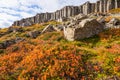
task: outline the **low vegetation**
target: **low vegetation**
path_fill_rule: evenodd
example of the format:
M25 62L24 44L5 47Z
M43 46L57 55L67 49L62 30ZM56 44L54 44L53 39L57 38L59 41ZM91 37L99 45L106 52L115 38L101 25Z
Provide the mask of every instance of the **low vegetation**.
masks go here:
M78 41L76 41L70 42L64 39L64 36L62 32L49 32L42 35L39 35L36 39L28 38L24 36L20 36L25 34L26 34L27 31L31 31L34 29L44 29L42 28L48 24L46 23L47 24L39 25L33 25L37 27L35 27L29 26L31 27L24 27L24 32L22 33L14 33L6 34L5 36L1 37L0 36L0 40L4 41L4 39L7 39L13 37L19 36L26 38L26 40L22 42L12 45L9 47L5 49L0 49L0 80L51 80L69 80L67 79L74 80L95 80L106 79L107 77L111 77L116 76L120 77L120 29L112 29L106 30L98 35L96 35L90 38ZM51 23L55 24L59 24L55 22L48 22Z
M120 13L120 8L116 8L118 9L113 9L108 12L112 13Z

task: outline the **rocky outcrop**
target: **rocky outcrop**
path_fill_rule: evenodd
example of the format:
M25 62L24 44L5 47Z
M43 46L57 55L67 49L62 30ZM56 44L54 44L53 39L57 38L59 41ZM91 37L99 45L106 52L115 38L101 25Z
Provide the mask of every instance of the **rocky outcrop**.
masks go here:
M14 22L12 26L22 26L22 27L26 26L30 26L34 24L45 22L52 20L57 20L61 19L66 18L77 15L81 13L86 15L92 13L96 12L99 13L105 13L112 9L119 8L120 8L120 0L100 0L95 3L93 3L87 2L79 6L67 6L61 9L56 11L57 12L49 13L42 13L38 14L35 16L28 18L17 21Z
M51 32L55 31L54 26L53 25L49 25L45 27L41 33L42 34L47 32Z
M17 38L4 41L0 43L0 49L4 49L12 45L22 41L25 39L18 37Z
M34 31L28 32L27 36L32 38L36 38L41 32L36 30L37 31Z
M79 22L76 22L72 23L67 26L64 27L64 35L67 40L71 41L78 40L91 37L92 36L98 34L98 33L103 31L104 27L104 26L94 19L85 19ZM72 26L69 26L70 25Z
M8 33L13 32L23 32L23 31L22 27L9 27L7 32L10 32Z
M112 18L107 24L106 22L106 28L120 28L120 20L116 18Z
M63 31L63 25L57 25L53 27L55 30L59 32L59 31Z

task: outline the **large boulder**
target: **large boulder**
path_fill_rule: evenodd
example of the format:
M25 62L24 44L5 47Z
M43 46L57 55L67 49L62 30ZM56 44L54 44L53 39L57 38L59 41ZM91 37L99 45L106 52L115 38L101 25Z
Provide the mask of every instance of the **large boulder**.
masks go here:
M94 19L85 19L80 22L79 23L79 24L74 23L70 23L73 25L69 26L70 24L69 25L64 27L64 35L67 40L71 41L78 40L91 37L92 36L98 34L98 33L103 31L104 27L103 25L96 20Z

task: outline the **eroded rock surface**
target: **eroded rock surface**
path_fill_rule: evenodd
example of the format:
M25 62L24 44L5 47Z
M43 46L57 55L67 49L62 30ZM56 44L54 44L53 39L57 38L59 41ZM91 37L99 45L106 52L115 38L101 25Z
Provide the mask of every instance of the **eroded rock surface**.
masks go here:
M67 26L64 27L64 35L67 40L71 41L78 40L91 37L92 36L98 34L98 33L103 31L104 27L103 25L96 20L94 19L86 19L82 20L82 21L78 23L79 22L75 23L72 23Z
M18 38L7 40L6 40L1 43L0 44L0 49L4 49L12 45L20 42L26 40L24 38L16 37Z
M99 0L95 3L90 3L89 1L79 6L67 6L63 8L52 13L47 13L49 12L45 13L40 13L32 17L31 17L17 21L14 22L12 26L23 26L21 27L28 26L32 26L30 25L46 22L52 20L56 20L60 22L63 21L68 18L79 14L83 14L87 15L91 13L96 13L94 12L99 13L104 13L109 12L109 10L113 9L120 8L120 0Z

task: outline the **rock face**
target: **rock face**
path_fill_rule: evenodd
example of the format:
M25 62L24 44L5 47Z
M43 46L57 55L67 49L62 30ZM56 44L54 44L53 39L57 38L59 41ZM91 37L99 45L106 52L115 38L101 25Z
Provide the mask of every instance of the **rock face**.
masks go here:
M41 33L42 35L42 33L51 32L55 31L54 27L52 26L54 25L49 25L45 27Z
M87 2L79 6L67 6L61 9L56 11L57 12L49 13L42 13L38 14L35 16L28 18L17 21L14 22L12 26L22 26L22 27L26 26L30 26L34 24L45 22L52 20L59 20L65 18L66 18L77 15L81 13L84 14L88 14L96 12L99 13L105 13L112 9L119 8L120 8L120 0L100 0L95 3L93 3Z
M22 27L9 27L8 30L8 32L23 32L23 31Z
M0 43L0 49L4 49L8 47L9 47L9 46L22 41L25 39L18 37L17 38L4 41L5 42Z
M32 31L28 33L27 36L33 38L35 38L42 32L38 31Z
M113 18L106 24L106 28L120 28L120 20L116 18Z
M59 32L59 31L63 31L63 25L57 25L53 27L55 30Z
M67 40L71 41L78 40L91 37L92 36L98 34L98 33L103 31L104 27L104 26L94 19L86 19L82 20L82 21L78 23L79 22L75 23L72 23L72 26L68 26L70 25L64 27L64 35Z

